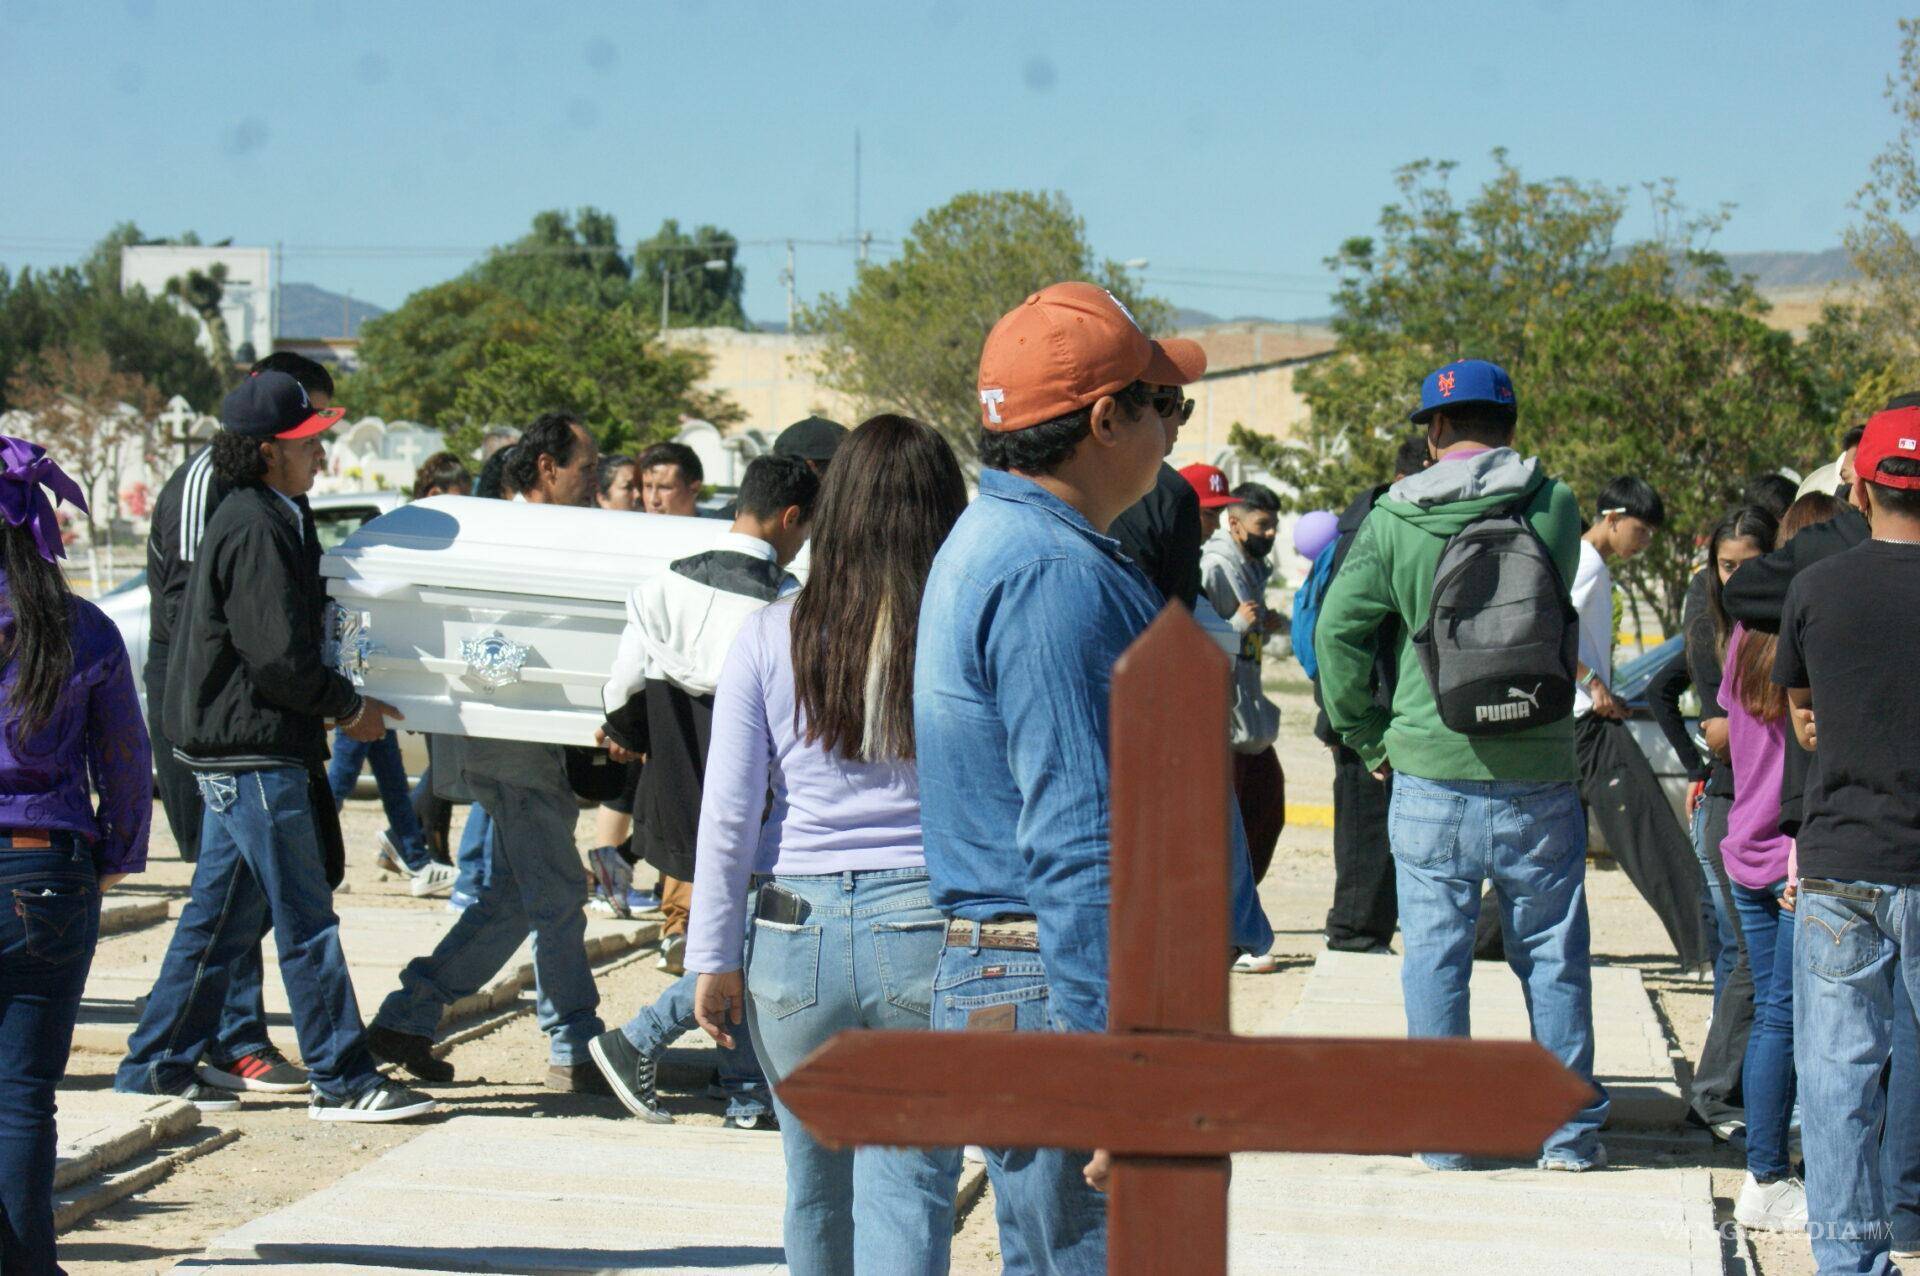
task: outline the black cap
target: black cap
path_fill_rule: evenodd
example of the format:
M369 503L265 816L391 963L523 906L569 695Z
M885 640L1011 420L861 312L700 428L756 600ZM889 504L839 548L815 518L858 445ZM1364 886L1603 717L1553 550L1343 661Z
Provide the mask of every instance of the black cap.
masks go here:
M224 398L221 410L221 427L234 434L252 438L298 439L320 433L332 427L344 414L344 409L315 410L305 388L292 375L277 371L264 371L250 375Z
M832 460L839 446L849 433L846 427L824 417L812 415L787 427L777 438L772 449L773 455L794 457L823 464Z

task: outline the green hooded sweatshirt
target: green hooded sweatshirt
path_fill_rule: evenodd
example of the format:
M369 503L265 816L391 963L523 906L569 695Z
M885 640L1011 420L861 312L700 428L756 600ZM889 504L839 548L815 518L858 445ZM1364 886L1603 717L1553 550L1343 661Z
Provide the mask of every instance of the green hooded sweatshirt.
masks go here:
M1505 736L1466 736L1444 726L1411 638L1429 619L1434 572L1446 541L1475 518L1526 493L1523 512L1552 555L1564 581L1571 582L1577 570L1580 529L1576 498L1568 487L1541 474L1536 459L1523 459L1510 448L1499 448L1441 461L1391 487L1368 515L1325 595L1314 636L1322 697L1330 724L1371 769L1389 761L1394 770L1431 780L1578 781L1572 717ZM1380 708L1369 686L1376 634L1383 619L1397 614L1396 680L1391 710Z

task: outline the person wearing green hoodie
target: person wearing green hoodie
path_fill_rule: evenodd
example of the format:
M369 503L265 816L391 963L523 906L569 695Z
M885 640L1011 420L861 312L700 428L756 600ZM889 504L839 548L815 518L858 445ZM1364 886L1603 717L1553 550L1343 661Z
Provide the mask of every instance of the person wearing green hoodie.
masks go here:
M1469 1036L1469 975L1483 883L1492 883L1509 964L1526 987L1534 1038L1581 1078L1593 1082L1590 935L1584 888L1586 829L1571 716L1498 735L1466 735L1445 726L1413 639L1429 620L1436 566L1449 539L1481 516L1512 506L1540 538L1561 575L1562 597L1540 599L1541 607L1567 607L1565 584L1577 570L1580 529L1576 496L1511 447L1518 412L1511 380L1498 365L1463 359L1428 374L1412 421L1425 427L1435 464L1394 484L1368 514L1322 604L1315 635L1323 701L1331 726L1378 777L1393 776L1389 823L1403 942L1403 991L1410 1037ZM1610 1105L1597 1084L1591 1102L1546 1140L1539 1168L1584 1171L1607 1163L1598 1134ZM1370 677L1382 633L1388 635L1396 677L1390 707L1378 704ZM1421 1153L1430 1169L1467 1169L1464 1155Z

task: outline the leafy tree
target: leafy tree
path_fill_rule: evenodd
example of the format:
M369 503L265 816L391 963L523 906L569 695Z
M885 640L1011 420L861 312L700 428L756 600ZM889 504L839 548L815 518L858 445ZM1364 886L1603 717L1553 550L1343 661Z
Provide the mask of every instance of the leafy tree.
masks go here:
M408 420L443 429L459 423L453 406L462 388L486 363L494 349L532 340L542 328L532 308L496 288L466 277L414 292L399 309L369 321L362 332L360 369L339 383L340 402L353 414L374 414L389 420Z
M1862 341L1878 366L1860 376L1846 410L1850 418L1862 418L1884 401L1888 388L1910 389L1920 384L1920 247L1907 223L1920 208L1920 18L1900 19L1901 43L1898 68L1888 80L1885 90L1897 122L1896 134L1873 160L1868 181L1853 201L1861 219L1845 235L1846 246L1864 281L1855 315Z
M41 443L75 478L90 499L86 519L91 541L100 511L96 495L102 482L116 476L129 448L144 451L152 419L161 406L161 398L140 375L116 371L108 355L102 351L61 347L42 352L32 369L16 373L7 390L16 409L32 416L34 441ZM117 500L117 494L109 487L109 500Z
M1084 224L1063 195L1020 191L964 193L922 216L907 235L898 260L861 266L856 282L844 297L828 296L803 312L801 327L826 338L820 362L826 383L871 409L907 412L937 427L965 458L975 454L979 419L976 378L980 348L994 323L1027 295L1054 282L1079 279L1098 283L1112 291L1150 332L1171 314L1163 303L1142 295L1120 264L1096 257L1087 241Z
M719 396L702 393L696 387L709 368L710 358L700 349L659 345L656 318L628 306L605 312L585 305L560 308L541 316L534 331L522 339L500 340L487 348L482 365L465 379L455 396L451 416L461 423L449 433L449 445L461 450L477 447L486 425L503 422L523 425L544 411L563 410L577 414L605 448L625 450L673 436L686 416L705 419L723 428L742 419L741 411Z
M1700 244L1725 216L1689 217L1665 184L1649 188L1661 233L1648 243L1618 243L1626 191L1568 180L1529 181L1496 150L1496 174L1464 204L1447 187L1451 165L1422 162L1399 171L1400 200L1383 211L1378 238L1350 239L1328 264L1340 274L1334 326L1339 342L1334 356L1302 370L1296 382L1313 412L1303 440L1279 442L1236 428L1231 442L1287 482L1294 508L1341 507L1387 473L1424 373L1457 357L1499 361L1515 378L1521 413L1521 446L1582 494L1583 504L1615 473L1636 473L1662 491L1671 521L1651 552L1625 564L1616 575L1630 595L1646 601L1673 632L1698 541L1754 473L1815 461L1829 420L1807 366L1788 336L1765 327L1762 300Z
M633 298L646 314L658 316L664 272L672 279L666 293L670 309L669 326L750 328L743 306L744 273L737 261L737 244L731 234L705 223L689 234L681 231L677 220L667 218L653 237L636 245L633 258ZM725 263L722 268L708 268L709 261Z
M536 213L529 233L510 244L495 249L467 273L466 279L508 296L529 310L538 311L565 305L583 305L612 308L631 300L632 267L620 248L614 216L587 206L571 217L558 209Z
M165 295L180 301L195 313L205 325L219 366L228 367L234 363L234 351L228 326L221 308L228 271L224 262L213 262L207 270L191 269L185 275L168 278L164 288Z

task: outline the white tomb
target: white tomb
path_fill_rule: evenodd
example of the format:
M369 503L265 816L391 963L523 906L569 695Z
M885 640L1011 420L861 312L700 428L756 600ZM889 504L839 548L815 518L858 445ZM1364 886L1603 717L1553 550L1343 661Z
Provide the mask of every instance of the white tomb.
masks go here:
M625 598L636 585L674 561L715 547L730 525L721 520L563 507L465 497L435 497L407 505L367 522L325 557L321 568L336 608L332 629L337 665L364 691L399 708L409 731L589 746L604 717L601 696L625 624Z

